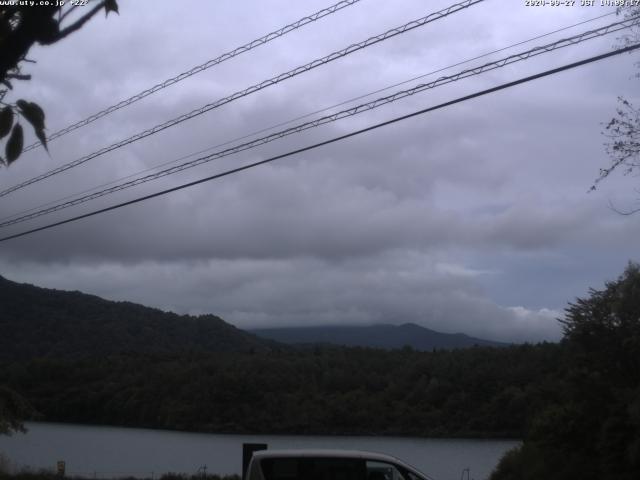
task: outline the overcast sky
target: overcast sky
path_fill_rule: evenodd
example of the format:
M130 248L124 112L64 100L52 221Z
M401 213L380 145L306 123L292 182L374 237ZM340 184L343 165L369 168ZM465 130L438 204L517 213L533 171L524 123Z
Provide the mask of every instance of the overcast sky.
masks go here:
M82 291L115 300L127 300L181 313L213 313L240 327L331 324L416 323L433 329L507 341L559 340L561 333L557 320L569 302L619 276L629 260L639 260L640 215L620 216L609 205L623 209L638 206L640 178L617 173L587 194L600 169L609 165L600 131L614 113L619 94L638 102L637 56L627 54L443 109L245 172L0 245L0 275L45 287ZM614 11L604 7L526 7L524 1L489 0L251 95L0 199L1 218L144 170L412 78ZM34 49L29 56L38 62L24 67L34 78L17 86L11 100L23 97L38 103L46 110L48 131L53 132L218 55L330 5L331 0L190 1L120 0L120 16L99 14L82 30L54 46ZM365 0L162 91L50 143L50 157L41 148L24 154L11 168L0 171L0 188L5 188L290 69L450 5L453 1ZM326 139L511 80L610 50L617 42L614 34L419 94L387 106L29 222L1 229L3 236L120 202ZM422 83L616 21L614 14L424 78Z

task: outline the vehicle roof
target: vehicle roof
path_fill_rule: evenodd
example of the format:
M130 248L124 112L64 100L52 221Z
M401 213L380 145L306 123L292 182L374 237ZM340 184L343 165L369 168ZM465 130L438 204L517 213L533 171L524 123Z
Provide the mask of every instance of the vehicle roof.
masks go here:
M327 449L288 449L284 450L261 450L253 452L253 458L260 460L268 458L291 457L315 457L338 458L359 458L367 460L390 462L406 468L412 471L419 472L416 468L391 455L375 452L355 450Z

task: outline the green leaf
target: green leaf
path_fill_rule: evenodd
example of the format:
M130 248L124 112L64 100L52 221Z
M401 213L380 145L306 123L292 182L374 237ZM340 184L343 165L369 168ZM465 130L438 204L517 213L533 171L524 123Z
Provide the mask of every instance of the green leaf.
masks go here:
M13 111L11 107L7 106L0 111L0 138L2 138L8 134L11 130L13 123Z
M109 12L113 11L114 12L119 15L118 5L116 0L105 0L105 5L104 3L105 9L105 16L108 16Z
M24 100L20 99L16 103L20 110L20 112L25 119L33 126L34 130L43 130L45 127L45 116L44 112L40 106L33 102L28 102Z
M22 151L23 147L23 128L18 122L13 128L12 132L7 142L5 149L7 164L10 165L19 157Z

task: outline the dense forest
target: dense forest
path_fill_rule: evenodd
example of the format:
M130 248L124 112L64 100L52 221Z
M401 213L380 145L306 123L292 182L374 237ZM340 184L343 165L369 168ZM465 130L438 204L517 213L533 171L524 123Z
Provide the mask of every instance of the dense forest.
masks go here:
M390 351L361 348L342 348L288 349L249 353L218 353L186 352L171 354L142 354L76 359L35 359L27 361L5 361L0 363L1 381L26 397L45 420L219 432L367 434L393 434L426 436L521 437L530 418L555 391L552 379L562 355L557 344L501 348L476 348L454 351L420 352L409 349Z

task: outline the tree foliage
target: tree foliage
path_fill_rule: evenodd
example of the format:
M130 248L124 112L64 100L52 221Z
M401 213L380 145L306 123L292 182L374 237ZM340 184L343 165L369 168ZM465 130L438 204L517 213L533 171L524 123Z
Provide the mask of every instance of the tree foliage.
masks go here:
M45 2L51 5L29 5L28 1L0 6L0 83L5 87L0 89L0 138L5 140L4 156L0 156L0 165L10 165L21 155L24 143L24 131L19 119L23 119L30 124L38 140L47 148L45 129L45 113L37 103L21 99L13 103L5 101L6 94L15 87L12 82L30 80L32 76L23 72L23 64L30 61L26 56L33 45L52 45L78 30L100 11L119 13L116 0L102 0L84 11L79 3L56 6L56 2Z
M624 174L630 174L640 169L640 110L633 105L631 101L623 97L619 97L615 115L611 119L606 125L603 134L607 139L605 143L605 149L611 161L608 167L600 169L600 173L590 190L595 190L598 184L605 179L616 170L622 170ZM640 28L637 23L628 33L618 39L624 47L640 42ZM632 19L640 16L640 7L634 6L626 6L618 9L618 14L623 16L627 19ZM634 209L625 213L635 213L639 209Z
M5 434L9 435L15 432L26 432L22 420L26 418L32 417L35 412L28 402L20 395L13 390L6 387L0 386L0 434Z
M26 2L4 2L0 7L0 85L4 86L0 90L0 141L5 142L4 155L0 154L0 165L9 166L18 159L22 152L24 144L24 129L19 119L23 119L30 124L38 140L47 148L45 113L37 103L21 99L11 103L6 100L8 92L14 88L13 82L31 80L31 75L23 73L23 63L33 62L26 57L33 44L50 45L61 40L79 29L97 13L103 9L107 15L110 11L118 12L117 0L103 0L84 12L75 5L55 6L55 2L47 2L51 5L30 5ZM0 386L0 435L23 430L21 420L30 415L27 402L15 392Z
M622 97L619 97L615 116L608 122L603 133L608 140L605 144L606 151L611 160L610 166L600 170L600 174L591 189L595 190L597 183L605 179L616 169L622 169L624 174L631 174L640 167L640 110L633 105L630 101Z
M561 351L557 343L500 348L480 347L450 351L422 352L401 349L390 351L365 348L323 347L296 350L288 348L259 352L224 352L212 353L189 351L160 354L122 354L79 359L34 358L29 361L0 361L0 370L11 387L21 392L48 421L160 428L196 431L239 433L404 435L438 437L476 437L521 438L527 425L554 389L550 378L560 362Z
M567 355L566 369L560 378L556 401L550 401L531 423L523 446L505 457L494 475L493 480L546 478L551 480L568 478L629 480L640 478L640 265L630 264L622 275L614 282L608 282L603 290L591 290L588 298L580 299L568 306L563 322L565 335L562 346Z

